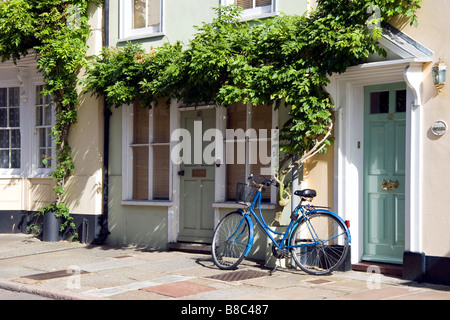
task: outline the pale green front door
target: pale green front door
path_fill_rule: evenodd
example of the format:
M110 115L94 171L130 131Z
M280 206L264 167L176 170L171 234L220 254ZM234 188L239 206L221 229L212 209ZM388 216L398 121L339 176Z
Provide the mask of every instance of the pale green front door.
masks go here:
M211 243L214 225L214 212L212 205L214 201L215 191L214 183L215 179L215 168L214 164L206 164L203 152L213 141L207 139L203 139L204 131L215 127L215 109L205 109L201 110L185 111L181 112L181 128L187 129L190 134L191 140L190 161L183 162L180 166L180 207L179 232L178 241L185 242ZM205 152L207 156L212 152Z
M364 156L364 249L363 260L375 261L401 264L405 246L405 155L406 121L406 86L403 82L394 84L380 85L365 87Z

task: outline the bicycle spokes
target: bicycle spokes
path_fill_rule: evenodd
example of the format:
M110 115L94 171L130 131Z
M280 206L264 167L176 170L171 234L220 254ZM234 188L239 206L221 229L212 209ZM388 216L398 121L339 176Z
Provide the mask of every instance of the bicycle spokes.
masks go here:
M325 212L315 212L302 219L298 224L293 231L291 239L292 253L294 260L299 267L306 272L313 274L325 274L330 272L339 266L342 262L346 255L348 247L348 239L346 230L340 220L333 216Z
M249 242L250 236L249 238L250 231L248 223L244 215L239 212L232 212L226 216L221 220L214 233L212 244L212 254L214 263L221 269L231 269L237 266L242 261Z

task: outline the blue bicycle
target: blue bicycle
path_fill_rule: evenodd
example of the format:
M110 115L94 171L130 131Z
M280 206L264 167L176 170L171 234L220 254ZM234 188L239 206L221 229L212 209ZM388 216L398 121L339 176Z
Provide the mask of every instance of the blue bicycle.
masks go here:
M300 203L291 214L289 225L284 233L277 232L270 228L265 221L261 212L261 196L264 189L274 183L273 179L264 179L256 183L254 178L250 175L248 184L238 183L236 201L246 207L229 213L220 222L215 229L212 241L212 257L215 265L221 269L235 269L249 253L254 242L254 227L253 218L272 242L272 251L274 256L279 259L291 256L297 266L307 273L315 275L324 275L330 273L341 265L347 255L351 239L349 229L345 221L335 213L324 208L317 208L308 204L304 205L304 201L311 201L316 195L316 191L311 189L300 190L294 191L295 195L301 197ZM258 206L258 215L253 209Z

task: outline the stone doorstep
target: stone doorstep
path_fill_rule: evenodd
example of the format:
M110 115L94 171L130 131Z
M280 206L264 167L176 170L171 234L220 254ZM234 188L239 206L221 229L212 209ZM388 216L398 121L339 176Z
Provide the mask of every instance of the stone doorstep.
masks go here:
M198 243L191 243L177 242L175 243L168 243L167 248L168 246L168 250L175 251L179 251L191 253L195 253L210 254L211 252L211 245L204 244Z
M373 262L365 261L361 261L361 262L354 264L352 264L352 270L355 271L367 272L368 268L372 266L377 266L379 269L381 274L402 277L403 272L403 268L402 265L389 264L385 263Z

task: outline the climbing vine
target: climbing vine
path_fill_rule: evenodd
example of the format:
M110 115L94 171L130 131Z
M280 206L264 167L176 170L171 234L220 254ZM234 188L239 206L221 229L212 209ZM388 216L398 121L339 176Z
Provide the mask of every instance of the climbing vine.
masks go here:
M79 104L79 95L77 89L79 82L79 72L86 64L87 39L90 33L87 9L89 4L97 2L93 0L8 0L0 2L0 53L1 61L11 60L15 62L30 54L36 54L38 70L42 74L44 82L44 88L42 95L51 95L55 107L56 123L51 132L56 145L56 164L54 172L51 174L55 181L54 191L56 198L55 202L43 208L40 213L51 210L57 211L57 216L63 218L62 231L67 228L72 229L76 237L76 229L68 208L63 200L66 179L73 173L74 165L71 156L71 150L68 141L71 126L77 122L77 108Z
M167 44L148 53L139 45L129 44L121 48L105 48L89 68L85 90L107 98L111 105L118 106L138 100L147 108L156 96L176 99L191 104L213 101L219 105L227 106L240 101L244 103L250 102L254 105L273 104L278 107L284 104L289 108L290 118L281 130L281 149L285 157L276 176L281 184L280 197L282 201L290 198L290 191L284 188L284 179L294 166L299 165L318 152L325 151L332 140L333 104L325 88L329 81L328 75L344 72L350 66L361 63L372 54L386 55L377 42L382 33L382 25L391 19L401 17L413 25L417 24L416 13L422 0L318 0L316 9L307 15L299 16L281 15L253 23L239 20L242 12L239 6L220 6L216 9L216 18L210 23L206 23L199 27L192 40L183 47L179 42L172 45ZM298 160L293 160L293 155L299 155Z

